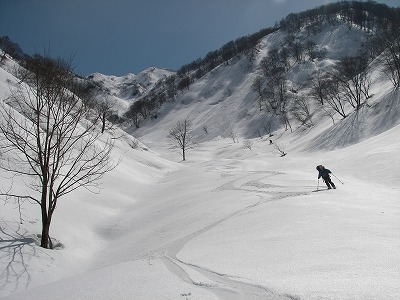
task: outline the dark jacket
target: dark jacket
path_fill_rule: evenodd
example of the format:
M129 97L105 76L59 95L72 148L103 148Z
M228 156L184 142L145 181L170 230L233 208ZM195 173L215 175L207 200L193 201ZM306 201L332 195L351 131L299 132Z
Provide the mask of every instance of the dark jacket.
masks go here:
M323 167L319 168L319 170L318 179L322 177L323 179L328 178L329 178L329 174L332 172L330 170Z

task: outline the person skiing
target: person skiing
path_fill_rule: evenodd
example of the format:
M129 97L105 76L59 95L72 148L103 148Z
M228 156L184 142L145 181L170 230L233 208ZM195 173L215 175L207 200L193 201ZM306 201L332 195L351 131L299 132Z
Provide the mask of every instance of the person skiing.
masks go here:
M333 188L336 189L336 187L334 183L332 182L329 174L332 173L329 169L327 169L323 166L321 165L319 165L315 168L319 171L318 178L319 179L322 177L328 188L329 189Z

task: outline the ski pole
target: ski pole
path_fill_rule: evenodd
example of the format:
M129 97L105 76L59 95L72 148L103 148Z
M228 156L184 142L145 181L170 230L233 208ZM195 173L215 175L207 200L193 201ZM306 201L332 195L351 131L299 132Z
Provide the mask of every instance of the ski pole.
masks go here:
M317 192L319 189L319 177L318 179Z
M338 181L344 185L344 183L336 176L332 173L331 173Z

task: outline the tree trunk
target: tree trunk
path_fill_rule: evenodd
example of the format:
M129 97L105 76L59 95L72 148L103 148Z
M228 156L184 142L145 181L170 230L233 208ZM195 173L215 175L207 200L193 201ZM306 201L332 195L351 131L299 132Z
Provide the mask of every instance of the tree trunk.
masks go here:
M101 133L104 133L106 124L106 115L107 114L103 113L102 118L102 126Z
M42 229L41 244L40 246L47 249L52 247L51 246L49 233L50 225L50 219L48 218L44 218L46 219L42 219Z
M41 211L42 219L41 217L42 223L42 230L41 243L41 247L45 248L49 248L49 237L50 221L50 217L48 213L47 200L47 188L48 182L46 174L43 179L42 193L41 198Z

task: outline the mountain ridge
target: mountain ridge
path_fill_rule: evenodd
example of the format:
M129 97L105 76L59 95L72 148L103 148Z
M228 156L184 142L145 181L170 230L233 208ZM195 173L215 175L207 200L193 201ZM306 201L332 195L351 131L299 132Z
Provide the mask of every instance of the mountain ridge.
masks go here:
M169 76L174 73L166 69L151 67L143 71L142 71L137 74L129 73L125 75L121 76L105 75L97 72L85 77L89 81L101 86L103 90L111 95L116 96L124 100L133 101L140 97L153 88L158 81L165 77Z

